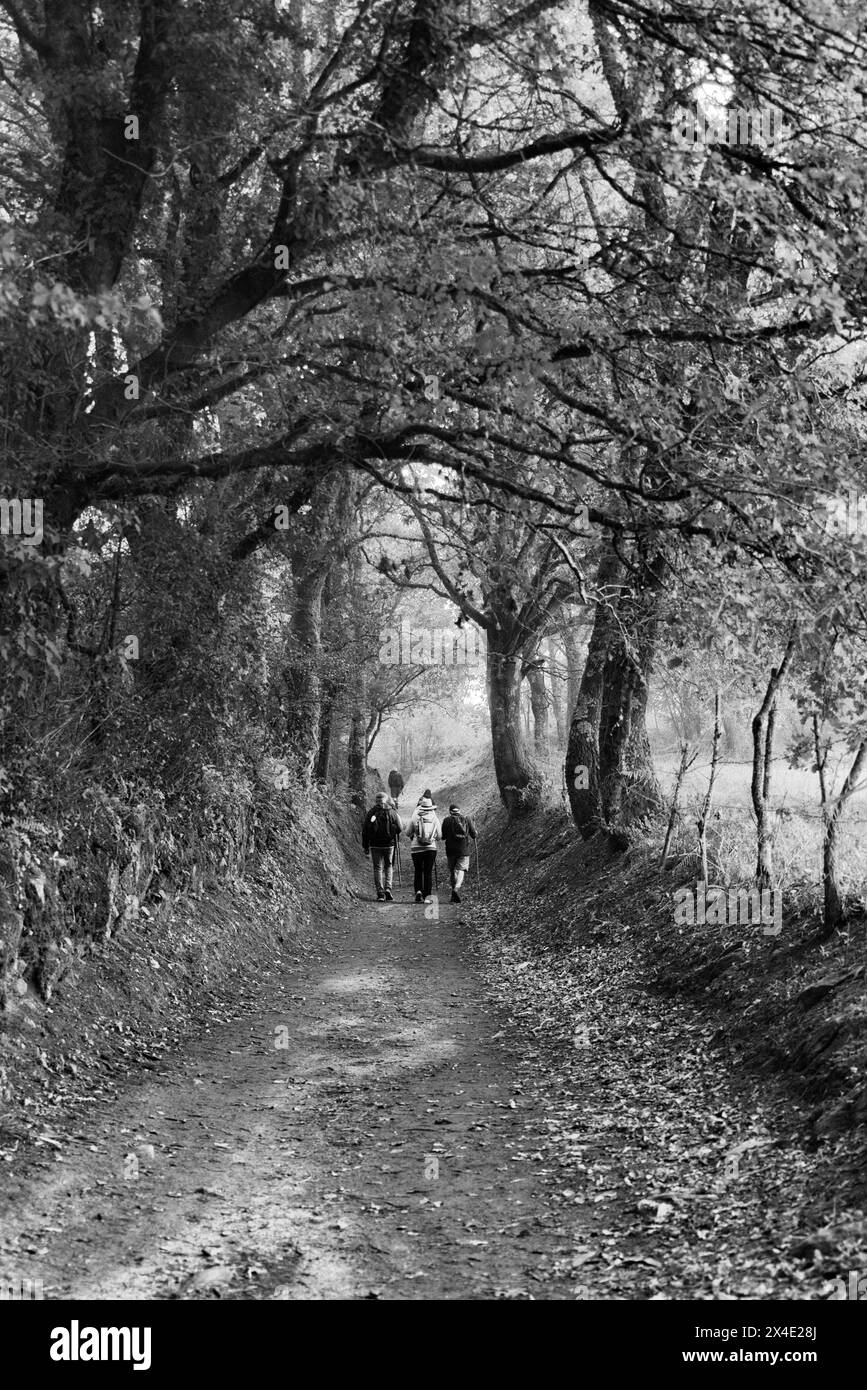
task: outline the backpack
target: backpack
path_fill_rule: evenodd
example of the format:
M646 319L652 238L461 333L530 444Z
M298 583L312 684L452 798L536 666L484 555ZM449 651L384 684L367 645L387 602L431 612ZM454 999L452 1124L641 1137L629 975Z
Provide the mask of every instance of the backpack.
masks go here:
M459 814L451 813L450 817L451 825L451 838L457 840L463 840L469 838L469 828L463 817Z
M418 827L416 838L419 844L426 845L430 845L434 842L435 828L435 820L426 818L422 819L420 815L418 823Z
M368 823L370 838L378 840L389 840L394 837L394 830L389 809L385 807L376 807L370 814Z

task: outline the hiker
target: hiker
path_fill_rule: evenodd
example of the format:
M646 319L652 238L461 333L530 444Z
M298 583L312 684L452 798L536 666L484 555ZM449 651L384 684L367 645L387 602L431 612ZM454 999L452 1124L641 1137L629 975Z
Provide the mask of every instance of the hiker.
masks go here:
M442 833L445 845L452 892L450 901L458 904L461 900L459 890L463 882L465 872L469 869L470 840L476 840L476 831L471 818L462 815L457 804L450 804L449 814L442 823Z
M403 828L400 818L388 804L389 798L385 792L379 792L376 797L374 806L365 815L362 833L362 845L365 855L372 858L375 889L378 901L393 901L392 887L395 844Z
M401 833L405 832L408 828L409 822L402 817L399 812L397 802L391 797L386 797L386 806L395 814Z
M393 768L388 774L387 780L390 794L395 808L398 806L399 796L403 789L404 785L404 780L400 772Z
M432 878L436 857L437 840L442 838L441 826L436 814L436 808L429 794L425 794L420 800L410 822L408 833L411 842L410 849L414 870L415 903L432 902L431 893Z

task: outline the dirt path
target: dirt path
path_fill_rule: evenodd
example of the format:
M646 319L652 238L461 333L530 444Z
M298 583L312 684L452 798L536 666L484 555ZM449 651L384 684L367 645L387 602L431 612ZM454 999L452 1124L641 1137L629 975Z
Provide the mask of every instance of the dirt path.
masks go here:
M0 1274L43 1278L45 1298L244 1298L249 1299L575 1297L563 1258L578 1234L550 1213L557 1172L540 1163L544 1112L518 1063L519 1039L503 1032L503 1016L485 997L459 908L441 904L436 922L411 903L405 885L390 906L361 900L340 924L324 927L318 954L264 984L261 997L161 1062L149 1081L122 1089L117 1101L78 1119L54 1171L6 1195Z
M825 1193L839 1183L838 1151L806 1152L804 1115L764 1072L744 1071L710 1010L647 989L640 953L579 945L573 954L535 950L558 917L573 912L581 893L567 882L555 887L540 934L515 929L540 909L535 880L520 894L527 866L478 900L472 883L460 908L439 902L437 918L412 902L406 851L403 884L393 905L372 902L370 867L358 856L357 898L336 917L329 894L310 948L291 935L260 968L257 982L201 995L202 1028L166 1052L141 1050L134 1074L114 1051L106 1080L118 1093L76 1080L80 1103L72 1109L58 1092L56 1060L49 1094L32 1112L31 1137L0 1183L0 1280L41 1279L46 1297L172 1299L576 1299L827 1299L863 1265L861 1212L841 1211L833 1241L825 1228ZM246 954L284 940L276 928L252 940L250 913L241 907L235 924ZM422 788L418 778L400 800L408 817Z

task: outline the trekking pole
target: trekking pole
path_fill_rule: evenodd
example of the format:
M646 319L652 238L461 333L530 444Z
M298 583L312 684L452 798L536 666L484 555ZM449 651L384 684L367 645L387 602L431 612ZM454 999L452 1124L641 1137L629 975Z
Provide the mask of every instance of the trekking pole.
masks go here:
M479 870L478 847L477 839L474 838L473 842L475 850L476 868L476 878L477 892L480 892Z
M394 841L396 853L398 877L398 883L402 888L402 880L401 865L400 850L399 837L395 837L395 841Z

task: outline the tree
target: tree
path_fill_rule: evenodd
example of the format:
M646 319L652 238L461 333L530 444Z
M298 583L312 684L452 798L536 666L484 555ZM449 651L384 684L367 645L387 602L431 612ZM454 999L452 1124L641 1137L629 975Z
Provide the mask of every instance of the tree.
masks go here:
M494 765L500 796L513 818L529 814L538 807L541 785L538 767L525 745L520 710L522 680L536 657L540 642L553 627L563 607L575 592L577 563L565 544L546 530L544 511L505 500L486 512L472 504L462 514L446 504L426 499L409 503L424 542L431 577L426 582L443 597L451 600L462 615L483 630L486 640L486 678ZM487 499L486 488L475 488L468 499L474 504Z

